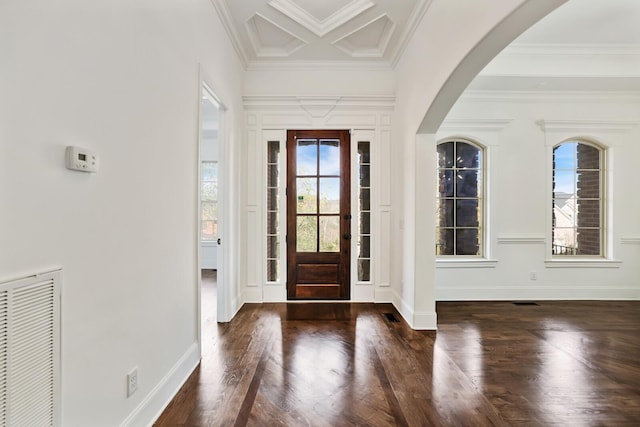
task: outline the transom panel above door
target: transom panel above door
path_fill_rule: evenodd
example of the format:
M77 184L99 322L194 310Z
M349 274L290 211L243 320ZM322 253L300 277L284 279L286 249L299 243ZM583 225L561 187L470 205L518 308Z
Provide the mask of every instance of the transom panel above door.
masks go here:
M350 223L351 219L350 204L350 135L348 130L289 130L287 137L287 299L350 299Z

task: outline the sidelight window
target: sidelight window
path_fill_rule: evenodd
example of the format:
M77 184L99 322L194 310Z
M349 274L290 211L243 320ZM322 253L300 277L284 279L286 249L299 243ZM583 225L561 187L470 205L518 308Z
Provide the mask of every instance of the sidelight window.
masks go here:
M279 192L280 158L280 141L268 141L267 146L267 225L267 234L266 238L267 244L267 281L271 282L275 282L279 280L280 276L279 266L280 252L279 217L279 204L280 196Z
M358 200L357 211L359 216L358 227L358 238L357 243L358 247L357 256L358 281L366 282L371 280L371 188L371 144L367 141L359 141L357 147L358 187Z

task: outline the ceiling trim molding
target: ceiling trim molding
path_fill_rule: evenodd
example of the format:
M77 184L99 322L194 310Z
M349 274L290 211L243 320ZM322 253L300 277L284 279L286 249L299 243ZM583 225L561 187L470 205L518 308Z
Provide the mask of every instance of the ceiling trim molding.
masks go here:
M407 22L407 23L404 27L404 32L401 34L398 45L392 58L390 64L392 68L395 68L407 47L417 28L432 2L432 0L417 0L415 8Z
M231 14L224 0L210 0L214 7L221 22L242 65L246 69L248 65L248 59L243 49Z
M267 109L272 110L295 109L303 108L310 114L322 114L323 110L328 110L326 114L337 108L352 108L356 107L360 109L374 108L378 110L382 109L393 110L395 103L395 96L304 96L282 95L246 95L242 97L245 110L263 110Z
M266 57L287 57L307 45L307 42L259 13L256 13L244 23L245 25L250 42L257 57L261 58ZM261 19L278 30L292 37L291 41L285 45L279 48L266 46L262 44L258 28L256 24L256 18Z
M514 119L445 119L438 130L439 131L463 130L468 131L484 131L499 132L509 125Z
M336 40L332 43L335 47L356 58L382 58L384 55L396 26L395 22L385 13L370 21L351 32ZM387 18L381 35L376 46L369 48L358 48L352 45L348 40L350 37L372 25L378 21Z
M598 55L604 55L608 56L615 55L640 55L640 44L596 44L592 43L584 44L570 44L566 43L562 44L538 43L513 43L505 48L500 55L523 55L527 56L536 55L587 55L591 56Z
M611 121L589 120L547 120L543 119L536 122L544 132L582 132L589 131L612 132L623 132L631 130L638 125L638 121Z
M576 102L590 101L611 102L640 102L640 91L533 91L487 90L468 90L463 93L460 98L461 101L478 102L548 102L553 101Z
M356 71L365 70L380 70L391 71L392 69L388 63L364 60L360 61L325 61L309 60L307 61L302 60L298 61L250 61L246 71L276 70L277 71L298 71L321 70L352 70Z
M274 8L308 29L318 36L322 37L337 28L369 9L376 4L370 0L353 0L345 6L324 19L320 20L291 0L272 0L267 3Z

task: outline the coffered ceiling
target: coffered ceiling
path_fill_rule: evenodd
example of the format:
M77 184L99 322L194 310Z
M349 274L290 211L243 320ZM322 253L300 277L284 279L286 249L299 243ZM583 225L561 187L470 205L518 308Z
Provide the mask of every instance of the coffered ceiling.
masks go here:
M292 66L304 64L342 65L374 67L393 67L428 7L430 0L211 0L219 15L241 60L247 69L274 66Z

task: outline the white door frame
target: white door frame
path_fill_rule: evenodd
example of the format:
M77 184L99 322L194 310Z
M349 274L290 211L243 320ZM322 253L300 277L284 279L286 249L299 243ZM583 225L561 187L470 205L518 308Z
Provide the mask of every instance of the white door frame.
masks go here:
M201 223L200 205L201 201L200 191L201 161L200 143L202 136L202 111L201 102L204 93L219 106L218 154L218 237L221 242L217 249L217 308L216 313L218 322L226 322L230 320L230 293L228 289L229 256L225 253L225 247L230 234L226 227L229 208L227 201L227 188L229 183L227 169L229 163L227 145L226 107L218 95L212 80L207 75L201 64L199 69L198 108L197 169L197 206L196 213L197 217L196 244L197 250L196 255L197 299L196 303L197 323L197 338L201 349L202 340L201 321L202 316L201 309L201 243L200 239Z

